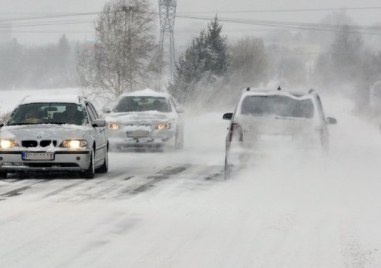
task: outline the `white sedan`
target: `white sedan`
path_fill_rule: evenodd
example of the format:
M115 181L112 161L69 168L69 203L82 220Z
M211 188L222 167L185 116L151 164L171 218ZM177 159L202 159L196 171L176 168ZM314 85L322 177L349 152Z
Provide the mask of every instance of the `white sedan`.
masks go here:
M106 119L108 127L107 131L110 147L117 150L132 148L150 148L173 147L180 150L183 146L183 124L181 114L183 111L179 108L174 100L169 94L146 89L144 90L123 94L118 100L112 109L104 107L103 112L107 114Z
M70 171L81 172L84 177L93 178L96 170L103 173L108 171L108 147L105 129L106 122L99 118L94 106L85 98L77 96L70 96L48 97L26 97L15 109L6 123L0 125L0 178L5 178L8 173L16 172L47 171Z

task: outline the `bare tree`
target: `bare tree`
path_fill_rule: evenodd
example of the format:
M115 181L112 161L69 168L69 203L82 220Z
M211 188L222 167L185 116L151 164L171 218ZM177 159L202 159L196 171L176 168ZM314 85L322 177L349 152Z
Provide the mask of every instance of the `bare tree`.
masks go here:
M155 49L154 26L154 14L149 0L116 0L106 4L96 23L96 40L94 46L81 51L78 67L82 84L87 87L91 87L98 94L103 93L118 96L126 91L133 91L142 86L152 70L152 64L151 59L154 54Z
M258 38L250 37L244 37L232 46L231 51L231 69L232 79L234 83L239 83L241 87L257 85L261 83L267 82L268 76L268 65L269 65L267 57L263 40Z

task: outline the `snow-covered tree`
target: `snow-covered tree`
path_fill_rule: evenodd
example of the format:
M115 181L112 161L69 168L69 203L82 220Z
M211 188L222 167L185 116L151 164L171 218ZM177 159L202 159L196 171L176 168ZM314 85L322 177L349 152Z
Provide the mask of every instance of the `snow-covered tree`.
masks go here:
M226 37L222 35L222 25L216 16L215 19L209 23L206 30L201 31L198 37L194 38L190 45L180 57L177 66L177 72L174 83L169 87L169 91L177 97L180 101L184 102L201 92L195 89L202 88L210 88L208 86L220 78L225 76L228 72L230 64L230 55Z
M206 55L205 69L210 70L213 75L222 76L227 73L230 62L230 55L226 37L222 35L222 24L219 22L218 17L215 17L213 21L209 24L205 38L205 44L207 51Z

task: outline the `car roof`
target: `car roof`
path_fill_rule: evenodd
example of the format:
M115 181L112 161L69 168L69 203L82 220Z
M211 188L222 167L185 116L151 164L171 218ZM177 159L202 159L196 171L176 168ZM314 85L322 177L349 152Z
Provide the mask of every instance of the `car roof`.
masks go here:
M27 96L22 100L20 104L35 103L72 103L81 104L82 102L85 98L81 96L77 95L56 95L54 96Z
M277 90L266 89L252 88L246 88L245 90L244 88L242 95L245 96L271 96L275 95L282 96L288 96L294 98L302 98L310 96L316 92L313 90L311 90L307 92L299 91L291 91L279 89Z
M139 97L137 96L142 96L159 97L167 97L171 96L167 93L165 92L159 92L148 88L146 89L122 94L121 97L132 96Z

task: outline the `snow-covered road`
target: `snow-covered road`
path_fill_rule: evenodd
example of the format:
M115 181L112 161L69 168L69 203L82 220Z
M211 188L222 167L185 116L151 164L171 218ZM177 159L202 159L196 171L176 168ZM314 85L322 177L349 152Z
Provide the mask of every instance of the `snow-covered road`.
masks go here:
M275 151L267 158L228 181L223 181L224 138L227 124L221 120L222 115L217 113L188 117L186 121L186 148L180 152L152 153L111 153L111 172L105 176L98 175L94 180L84 180L61 175L50 177L28 177L12 176L8 179L0 181L0 267L207 267L275 267L324 267L381 267L381 136L377 127L350 115L347 103L332 106L340 124L332 128L331 153L325 159L300 157L284 158Z

